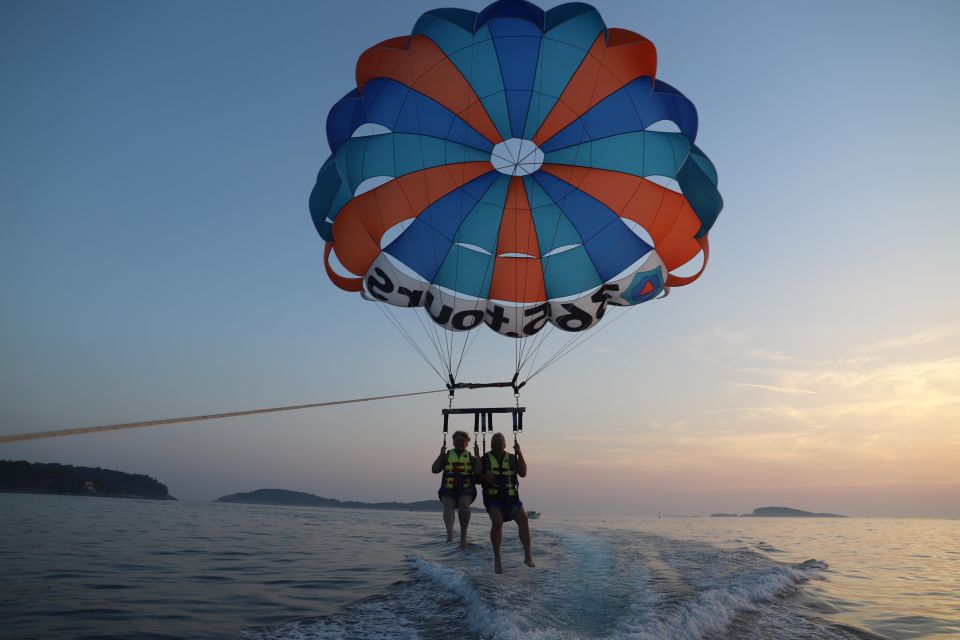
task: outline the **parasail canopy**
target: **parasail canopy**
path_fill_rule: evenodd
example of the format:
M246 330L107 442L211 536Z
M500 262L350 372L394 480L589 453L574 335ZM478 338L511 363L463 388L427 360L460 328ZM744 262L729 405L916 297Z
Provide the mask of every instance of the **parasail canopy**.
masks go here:
M695 144L698 121L695 106L675 88L656 78L657 55L653 43L630 30L607 28L596 9L583 3L564 4L547 11L523 0L499 0L478 13L461 9L437 9L421 15L410 35L389 39L366 50L356 64L356 87L331 108L325 125L332 154L321 168L309 202L313 222L325 242L326 271L336 286L389 306L422 308L436 326L457 333L485 325L502 335L523 340L549 324L566 332L581 332L601 322L608 305L629 307L659 297L670 287L686 285L700 276L677 277L672 272L701 254L706 267L709 231L722 207L714 165Z

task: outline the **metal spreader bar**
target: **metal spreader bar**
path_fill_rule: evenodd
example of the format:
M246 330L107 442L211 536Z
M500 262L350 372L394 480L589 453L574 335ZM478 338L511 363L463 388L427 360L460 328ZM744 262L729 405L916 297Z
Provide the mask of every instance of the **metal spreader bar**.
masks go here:
M456 408L442 409L442 415L469 414L516 413L521 413L525 412L525 407L500 407L496 408Z

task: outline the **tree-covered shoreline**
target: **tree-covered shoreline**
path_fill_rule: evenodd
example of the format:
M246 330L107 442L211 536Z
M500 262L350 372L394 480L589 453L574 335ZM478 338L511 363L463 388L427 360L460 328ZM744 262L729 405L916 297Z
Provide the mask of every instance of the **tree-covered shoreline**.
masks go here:
M255 491L232 494L218 498L216 502L271 505L280 506L305 506L331 508L386 510L417 511L431 512L436 511L442 511L442 504L437 500L429 500L413 502L389 502L371 503L356 501L343 501L336 499L326 498L303 492L280 489L260 489Z
M149 476L142 474L133 474L107 469L48 463L33 463L25 461L0 460L0 492L35 493L108 497L121 497L163 500L172 500L166 485Z

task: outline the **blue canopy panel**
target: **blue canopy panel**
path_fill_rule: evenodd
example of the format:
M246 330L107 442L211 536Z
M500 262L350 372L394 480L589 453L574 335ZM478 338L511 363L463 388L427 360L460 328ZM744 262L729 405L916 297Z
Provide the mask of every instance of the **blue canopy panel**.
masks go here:
M465 295L483 299L487 298L492 280L499 229L510 180L507 175L497 174L498 176L474 207L461 222L454 237L454 242L433 280L433 284Z
M441 48L448 55L467 46L472 42L477 13L466 9L452 8L440 8L424 12L417 21L412 30L412 35L423 35L429 38Z
M336 103L328 113L326 121L326 133L331 152L335 152L340 145L351 136L354 130L367 121L366 108L363 96L358 88L354 88Z
M602 281L585 248L583 237L567 216L531 176L525 176L523 180L538 239L546 293L548 299L564 298L599 287Z
M598 12L590 5L579 3L569 3L550 10L546 13L547 27L541 47L541 53L533 86L534 90L523 134L523 139L532 139L554 106L599 35L605 33L606 27Z
M480 201L485 193L501 174L491 170L439 199L421 212L414 220L384 251L401 262L414 271L427 282L433 281L440 266L450 249L457 230L461 223Z
M332 156L334 168L337 174L339 182L337 191L330 203L327 213L327 217L331 222L331 235L333 221L335 221L341 209L354 197L355 189L351 189L348 181L343 178L340 167L336 164L336 155Z
M454 237L454 242L433 280L433 284L465 295L483 299L488 297L496 257L494 253L499 233L500 224L509 184L509 177L501 174L487 190L477 204L462 221Z
M713 165L701 150L694 145L691 150L689 159L680 169L677 178L684 195L701 223L701 227L696 236L701 237L707 234L715 222L723 206L723 200L717 188L717 174Z
M509 18L497 18L491 20L487 25L493 38L505 90L510 122L510 138L522 138L530 105L539 58L541 41L543 36L542 28L525 19Z
M695 139L697 127L697 113L692 103L676 91L660 91L661 86L668 86L649 77L641 77L632 81L597 104L576 120L545 142L540 148L546 153L590 141L630 132L641 131L658 121L667 120L674 122L691 143Z
M312 220L318 232L325 241L333 241L332 222L327 220L328 213L341 185L341 178L332 155L325 162L318 173L317 181L310 195L309 202L309 208Z
M658 175L676 179L679 170L689 157L691 144L683 134L651 131L636 131L611 136L545 153L545 163L562 164L623 172L641 177Z
M568 183L545 172L536 172L533 177L569 220L584 240L584 247L596 271L603 282L611 280L652 250L652 247L632 232L616 213L604 204Z
M714 186L718 186L718 173L712 161L694 144L691 149L691 160L695 162L698 168L704 173L707 178Z
M532 176L525 176L523 179L528 201L535 226L541 257L549 254L559 248L572 245L582 245L584 240L580 233L554 201L540 186Z
M498 243L499 231L510 180L509 176L499 174L498 178L489 188L478 203L465 218L460 225L454 237L454 242L478 247L489 254L494 254Z
M675 123L683 134L688 138L691 144L695 142L698 129L698 115L695 105L678 90L672 86L658 79L655 83L653 91L653 100L649 102L649 107L652 111L653 122L660 120L669 120Z
M529 22L541 32L545 30L546 15L544 11L536 5L525 0L499 0L485 7L477 16L474 30L478 30L489 22L498 18L512 18Z
M351 198L358 186L368 178L386 176L395 178L428 168L455 163L489 160L489 154L454 142L427 136L392 133L352 138L340 146L335 156L338 169L348 188Z
M437 272L432 284L464 295L486 300L488 296L494 269L495 256L456 244L453 244Z
M477 13L469 11L452 9L440 9L423 14L413 29L413 34L427 37L437 45L457 68L473 89L502 137L508 138L510 131L508 110L497 52L488 28L484 26L474 29Z
M354 131L363 124L377 124L397 133L412 133L442 138L490 153L494 145L455 114L432 99L392 79L374 78L366 84L363 94L355 89L332 108L327 119L327 135L331 148L334 152L352 136Z
M598 12L589 5L581 3L564 4L545 12L528 2L507 1L496 3L479 14L462 9L438 9L422 14L411 33L430 38L449 58L471 85L503 138L518 137L530 139L548 114L596 39L606 28ZM524 101L530 104L525 117L517 111ZM514 128L520 119L526 122L521 132ZM530 64L536 69L530 76Z
M568 297L597 289L603 282L585 246L579 245L542 258L541 262L547 300L553 300Z
M510 137L510 119L499 59L489 28L485 26L470 36L474 41L460 50L448 52L448 56L471 86L496 127L501 137L505 139Z

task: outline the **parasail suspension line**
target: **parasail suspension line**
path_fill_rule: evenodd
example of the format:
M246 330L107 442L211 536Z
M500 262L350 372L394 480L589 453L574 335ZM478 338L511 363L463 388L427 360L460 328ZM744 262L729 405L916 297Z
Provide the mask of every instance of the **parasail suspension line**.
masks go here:
M388 309L386 304L377 301L376 307L392 324L431 369L443 380L444 378L440 372L433 364L416 343L414 339L395 316L392 311Z
M625 309L614 318L609 320L596 330L577 335L556 353L545 362L525 379L524 385L547 368L552 365L589 340L603 332L639 305L633 305Z

